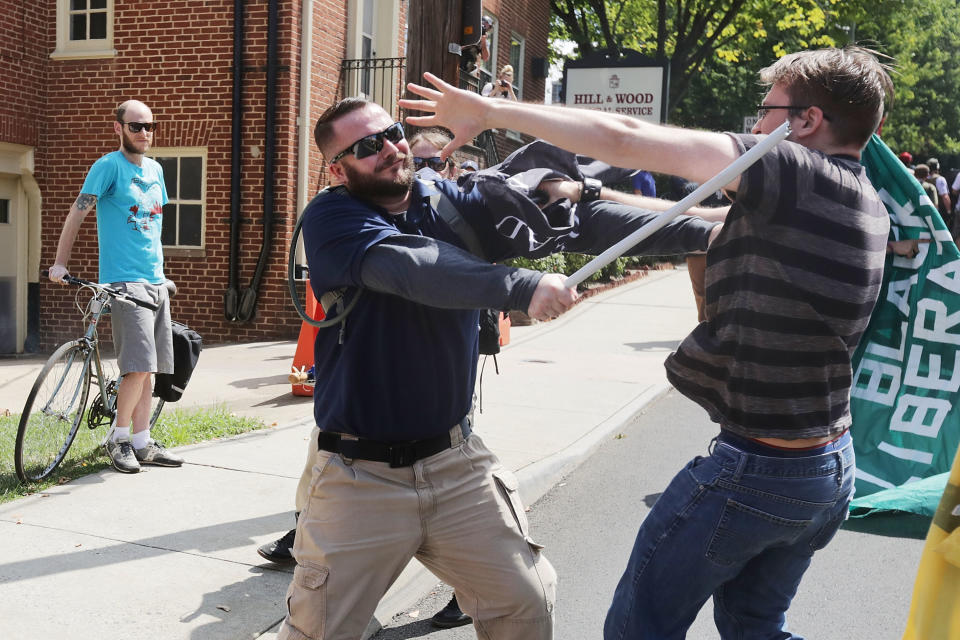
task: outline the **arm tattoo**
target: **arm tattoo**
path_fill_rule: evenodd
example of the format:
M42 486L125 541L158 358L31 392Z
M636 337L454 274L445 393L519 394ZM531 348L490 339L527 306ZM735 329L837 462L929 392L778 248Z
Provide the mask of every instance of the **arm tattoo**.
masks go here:
M85 211L91 208L96 204L97 198L95 195L83 193L80 193L75 202L76 208L81 211Z

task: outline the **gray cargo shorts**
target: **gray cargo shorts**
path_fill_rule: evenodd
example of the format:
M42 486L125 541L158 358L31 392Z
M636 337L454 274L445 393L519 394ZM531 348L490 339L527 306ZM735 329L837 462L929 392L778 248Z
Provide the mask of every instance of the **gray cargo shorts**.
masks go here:
M160 308L155 312L124 300L112 300L111 305L112 327L115 347L118 357L118 366L121 375L134 372L173 373L174 367L170 310L168 292L164 285L133 282L120 282L109 285L135 297L153 302Z

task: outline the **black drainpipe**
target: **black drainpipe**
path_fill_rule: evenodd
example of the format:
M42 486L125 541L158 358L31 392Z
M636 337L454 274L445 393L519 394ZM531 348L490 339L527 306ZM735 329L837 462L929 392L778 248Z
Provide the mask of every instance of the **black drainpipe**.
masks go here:
M238 253L240 229L241 185L242 117L243 64L244 0L234 0L233 74L232 120L231 208L230 219L230 245L228 287L224 293L224 309L226 320L236 321L238 317L239 296L238 279Z
M239 320L243 322L251 320L255 310L258 288L265 270L271 249L274 208L274 167L275 141L276 89L277 80L278 0L269 0L268 15L267 67L264 180L263 229L262 246L255 273L249 288L243 292L239 312Z

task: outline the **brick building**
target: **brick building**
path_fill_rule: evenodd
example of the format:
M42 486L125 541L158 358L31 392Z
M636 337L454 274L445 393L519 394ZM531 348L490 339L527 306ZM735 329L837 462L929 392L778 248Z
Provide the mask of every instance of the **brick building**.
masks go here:
M164 210L165 272L180 288L172 304L174 317L197 329L209 343L295 337L301 325L287 294L286 276L289 245L297 215L326 179L321 158L312 139L313 122L338 97L363 93L397 113L396 98L402 86L408 4L419 0L146 0L134 4L121 0L0 0L0 151L0 354L48 349L80 331L73 289L52 286L39 273L52 263L62 223L93 161L118 147L112 128L112 108L125 99L138 98L150 106L159 125L150 155L163 164L171 203ZM486 3L485 10L495 20L494 53L486 74L511 61L518 70L516 91L526 100L542 102L549 13L548 0L501 0ZM97 238L91 215L78 236L70 266L72 274L95 280L97 273ZM496 147L501 156L521 143L511 132L500 132ZM241 52L239 109L235 109L234 43ZM273 127L268 126L268 102L273 103ZM265 239L265 209L273 213Z

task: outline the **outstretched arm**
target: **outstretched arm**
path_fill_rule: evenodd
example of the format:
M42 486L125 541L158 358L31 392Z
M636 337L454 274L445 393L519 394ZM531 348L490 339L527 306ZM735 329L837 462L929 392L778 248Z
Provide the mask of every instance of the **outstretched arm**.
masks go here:
M582 205L578 210L581 222L581 233L567 244L568 250L590 253L598 253L647 224L652 222L677 203L667 200L625 193L603 187L598 201ZM729 207L701 207L697 206L674 218L662 228L630 250L628 255L664 255L704 251L720 232ZM568 180L544 180L537 189L546 193L548 203L564 198L576 204L581 196L582 183Z
M427 72L424 77L434 88L411 84L407 88L424 100L400 100L401 107L426 112L430 115L407 117L408 123L420 126L445 126L454 133L454 140L443 149L442 156L447 157L457 148L467 143L484 130L492 128L510 128L547 140L559 146L606 162L614 166L645 169L684 177L702 183L740 156L733 140L724 134L662 126L621 115L589 110L531 104L502 100L485 100L481 96L457 89ZM734 191L740 183L736 177L727 187Z
M627 193L604 187L600 192L600 199L612 201L652 211L666 211L677 203L671 200ZM564 198L568 199L574 203L578 203L582 190L582 182L567 180L543 180L537 189L546 193L548 203ZM686 215L699 217L710 222L724 222L730 206L712 207L694 206L686 210Z
M546 274L525 269L489 264L454 246L428 237L409 235L394 235L367 250L361 268L361 278L364 286L382 293L389 293L429 306L452 309L476 309L481 308L518 309L537 319L543 320L556 317L571 307L577 298L577 293L564 286L565 277L558 274Z

